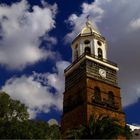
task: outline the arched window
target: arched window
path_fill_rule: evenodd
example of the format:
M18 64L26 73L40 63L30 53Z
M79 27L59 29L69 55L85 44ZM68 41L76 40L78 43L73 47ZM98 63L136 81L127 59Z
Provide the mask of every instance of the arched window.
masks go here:
M84 43L85 45L90 44L90 41L89 40L85 40Z
M85 46L85 53L89 55L91 54L90 43L90 41L89 40L85 40L84 42Z
M101 92L99 87L95 87L94 90L94 97L95 101L101 101Z
M78 44L76 44L75 49L75 59L78 59Z
M102 46L102 43L99 41L97 41L97 44L100 46Z
M114 105L115 101L114 100L114 95L112 91L109 91L108 94L108 100L110 105Z
M102 49L100 48L98 48L98 58L101 59L103 58Z
M75 58L78 59L78 50L76 48L75 53Z
M90 47L85 47L85 53L89 55L91 54L91 50Z

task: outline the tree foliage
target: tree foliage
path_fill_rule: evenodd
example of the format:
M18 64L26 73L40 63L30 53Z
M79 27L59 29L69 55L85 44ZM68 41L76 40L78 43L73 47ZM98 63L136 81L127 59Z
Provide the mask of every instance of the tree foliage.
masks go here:
M30 120L29 123L29 130L32 135L31 138L34 139L52 139L50 140L56 139L60 139L61 137L60 127L57 125L48 126L50 125L46 122L38 120L39 121L35 120Z
M9 95L3 92L4 93L0 93L0 120L9 121L17 120L19 121L23 121L28 119L29 117L29 115L27 111L27 107L23 104L22 105L19 101L11 99Z
M1 139L12 138L19 138L26 134L25 133L27 132L23 133L23 129L26 130L26 126L27 120L28 122L29 115L27 111L27 107L23 104L16 100L11 99L9 95L3 92L1 93L0 94L0 137Z
M127 137L126 138L127 140L132 138L132 131L128 125L125 125L125 128L123 130L123 135Z
M89 120L89 121L88 125L83 125L78 129L69 130L67 137L69 138L80 139L115 139L119 136L123 136L127 137L128 140L131 136L131 133L129 129L126 127L124 128L118 124L118 121L116 119L108 117L108 116L101 115L98 117L94 117L96 116L92 115Z
M52 139L59 139L61 138L60 127L57 125L49 126L47 122L43 121L35 120L29 120L29 115L25 106L25 105L16 100L11 99L9 95L5 93L0 93L0 139Z

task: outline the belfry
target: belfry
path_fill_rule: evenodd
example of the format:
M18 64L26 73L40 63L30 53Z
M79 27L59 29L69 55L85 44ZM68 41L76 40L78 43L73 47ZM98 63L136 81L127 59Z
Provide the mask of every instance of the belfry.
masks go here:
M72 50L72 64L66 68L64 72L65 76L65 88L63 104L63 112L61 125L63 130L65 131L72 128L78 128L82 124L88 123L89 117L93 114L97 115L104 114L110 117L118 119L120 125L125 127L125 115L122 109L120 92L120 88L118 87L117 78L117 73L119 69L115 63L108 60L107 57L107 51L108 47L105 39L92 25L91 21L87 20L86 25L79 34L73 41L71 46Z

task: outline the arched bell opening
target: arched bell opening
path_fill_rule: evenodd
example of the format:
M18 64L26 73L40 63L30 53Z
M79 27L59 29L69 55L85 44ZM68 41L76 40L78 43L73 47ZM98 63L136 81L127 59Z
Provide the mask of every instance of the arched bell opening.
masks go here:
M98 48L98 58L101 59L103 58L103 53L101 48Z
M76 44L75 49L75 60L78 59L78 44Z
M89 54L91 54L91 50L90 47L85 47L85 54L91 55Z

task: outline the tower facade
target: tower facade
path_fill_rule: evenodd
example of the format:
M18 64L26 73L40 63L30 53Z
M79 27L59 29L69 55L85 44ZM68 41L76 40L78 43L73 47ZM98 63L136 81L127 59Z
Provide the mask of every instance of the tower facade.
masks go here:
M66 68L64 72L65 76L65 88L63 104L63 112L61 125L63 131L73 128L78 128L82 124L87 124L89 119L92 114L97 115L104 114L110 117L118 119L120 125L125 127L125 115L122 110L120 91L117 81L117 73L119 69L116 64L112 62L107 59L107 44L105 38L96 30L95 30L90 21L87 21L85 26L82 30L80 34L74 39L71 46L72 48L72 64Z

